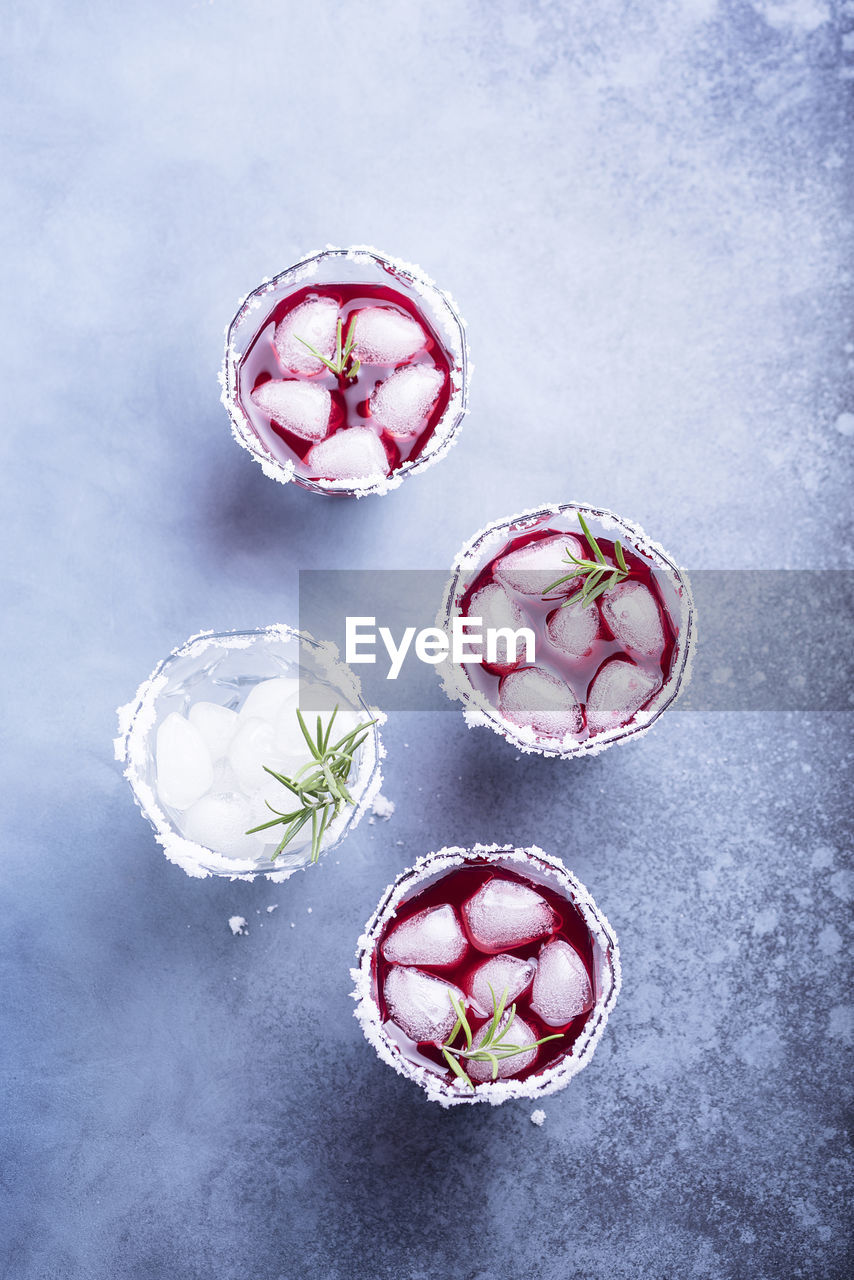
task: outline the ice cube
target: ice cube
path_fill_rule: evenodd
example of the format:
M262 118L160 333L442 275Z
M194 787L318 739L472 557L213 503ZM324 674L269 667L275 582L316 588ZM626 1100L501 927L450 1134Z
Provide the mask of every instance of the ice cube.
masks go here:
M628 723L632 717L653 695L662 685L661 673L643 670L627 659L615 658L603 665L595 677L590 689L587 702L587 721L591 733L619 727Z
M534 962L509 954L499 954L482 963L468 976L467 989L470 997L486 1016L494 1010L493 993L496 1003L500 1001L506 989L506 1004L511 1003L528 988L533 978L536 966Z
M541 947L534 982L530 1007L550 1026L562 1026L591 1008L594 1002L590 979L583 961L576 949L563 939L555 939Z
M491 582L474 593L468 602L467 617L481 617L484 637L487 630L510 627L514 631L525 625L525 619L520 607L508 594L502 586ZM514 657L506 639L498 637L496 648L496 662L487 664L487 669L500 673L513 670L525 658L525 645L520 641L516 646L516 653Z
M255 717L241 722L240 727L229 745L228 758L242 790L248 795L256 791L270 787L279 798L290 794L265 772L265 766L289 776L295 762L278 749L275 728L267 721Z
M537 1056L539 1048L535 1046L529 1050L503 1059L499 1058L496 1078L503 1079L518 1075L532 1065ZM512 1045L520 1047L534 1043L538 1037L532 1027L516 1014L507 1031L503 1044L508 1047ZM490 1081L493 1077L493 1067L491 1062L463 1059L462 1065L472 1080L478 1082ZM487 1023L473 1036L473 1047L478 1048L483 1041L491 1023ZM509 1012L502 1017L499 1029L506 1028L509 1020Z
M185 837L229 858L257 860L261 855L263 844L256 836L245 835L246 831L254 824L249 800L244 795L233 793L213 793L203 796L182 815L181 830Z
M328 429L332 405L331 393L327 388L311 383L292 380L272 380L264 383L251 393L251 399L267 415L296 436L308 440L319 440L324 437Z
M383 989L384 999L391 1018L412 1040L440 1042L447 1038L457 1019L449 997L450 992L464 1002L464 994L457 986L414 968L392 966L386 976Z
M542 595L548 587L558 579L573 571L567 557L568 551L578 558L582 558L582 549L578 540L569 535L555 535L531 542L503 556L494 567L495 577L507 587L523 594ZM575 579L562 585L555 594L569 594L576 589Z
M601 602L602 614L614 637L628 649L648 657L658 657L663 650L665 641L659 607L651 591L642 583L634 581L624 581L602 595Z
M213 764L209 750L198 728L181 715L175 712L168 715L157 728L155 754L158 796L163 803L177 810L186 810L210 789L213 781Z
M424 428L444 382L444 376L440 370L430 365L418 364L401 368L376 387L370 398L369 405L372 417L382 428L395 437L404 438L414 436Z
M295 677L277 677L261 681L251 688L240 710L241 721L258 718L274 723L288 704L296 705L299 694L299 680Z
M211 760L215 763L225 756L230 742L238 726L238 717L236 712L230 709L208 701L198 701L191 706L188 713L189 722L199 731L210 753Z
M587 657L592 651L593 644L599 633L599 613L594 603L584 607L580 601L555 610L548 615L546 627L549 640L555 648L568 657L573 658Z
M571 688L556 676L540 667L534 666L504 675L499 688L499 708L505 718L518 726L533 728L538 734L561 740L568 734L579 734L584 724L581 709Z
M495 877L485 883L462 907L464 921L470 939L481 952L496 954L510 948L517 948L553 933L559 922L557 914L546 900L534 890L516 881Z
M421 326L411 317L396 308L381 306L371 306L355 313L355 354L365 364L395 365L409 359L426 345L427 335Z
M419 965L442 966L454 964L461 960L468 950L468 943L452 906L444 904L422 910L396 926L385 939L382 948L384 958L390 962L403 965Z
M338 317L338 305L333 299L325 297L311 297L289 312L276 327L273 342L280 361L284 368L295 373L311 376L321 373L326 367L321 360L314 356L303 343L307 343L327 359L332 359L336 349Z
M340 430L311 448L306 458L306 464L311 474L334 480L354 480L388 475L388 458L378 436L371 428L352 427Z

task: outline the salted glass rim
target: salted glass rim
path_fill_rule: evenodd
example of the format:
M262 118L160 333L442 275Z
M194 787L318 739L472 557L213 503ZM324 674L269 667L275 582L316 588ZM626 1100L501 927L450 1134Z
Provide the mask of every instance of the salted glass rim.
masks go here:
M619 946L614 930L586 887L559 859L536 846L506 845L447 846L419 858L387 887L357 942L357 966L350 971L355 987L352 994L357 1003L355 1014L367 1039L382 1061L423 1088L429 1099L445 1107L482 1102L498 1105L513 1098L537 1098L559 1091L590 1062L619 993L622 979ZM382 933L401 905L423 889L470 862L487 861L500 865L516 863L529 869L529 878L558 892L580 911L603 967L596 970L596 980L604 980L587 1021L569 1053L541 1071L521 1080L507 1079L480 1083L473 1091L455 1077L451 1082L405 1058L385 1030L376 992L376 971L374 959Z
M169 860L178 863L189 875L202 878L213 874L252 881L258 874L278 883L310 865L310 851L305 848L305 859L297 865L278 866L272 862L258 862L228 857L182 835L158 798L154 787L143 775L143 768L153 755L152 737L158 724L157 707L175 662L202 655L208 648L239 651L260 642L298 646L291 664L298 669L302 666L298 658L304 645L312 649L325 670L326 681L375 720L361 750L356 781L350 791L360 791L355 805L342 812L327 830L320 852L321 858L337 845L359 822L378 794L382 782L381 763L385 753L379 728L386 716L365 701L357 675L341 660L336 646L285 624L271 624L266 627L219 631L207 630L194 634L158 662L148 678L141 683L131 701L118 709L119 734L114 743L116 759L125 765L124 776L128 779L138 808L154 830L155 838Z
M451 701L460 701L468 727L487 725L520 751L551 757L575 758L595 755L615 744L625 742L646 733L675 701L690 681L696 647L696 609L688 573L679 567L659 543L653 541L639 525L608 509L574 500L531 509L490 522L469 539L458 551L435 622L446 632L456 614L461 579L470 580L498 550L512 527L535 525L545 519L575 511L590 516L607 530L615 529L629 535L636 550L653 562L653 567L674 578L679 618L673 618L670 600L664 600L673 621L679 623L671 668L658 693L625 724L579 742L568 735L563 739L547 738L531 729L526 730L503 717L497 707L472 684L464 667L447 659L436 667L443 689Z
M387 492L397 487L410 475L442 459L458 438L464 417L469 412L469 386L473 368L469 354L466 325L451 294L440 288L420 266L386 255L372 246L362 245L343 247L327 245L324 249L307 254L295 263L262 282L243 297L226 329L226 346L220 377L222 402L228 412L233 437L261 466L265 475L282 483L295 482L299 487L329 495L358 497ZM311 275L322 260L336 257L359 262L367 258L380 270L403 280L424 302L452 363L449 401L430 438L417 458L405 461L388 476L366 478L366 482L317 479L299 476L293 461L276 458L264 445L238 399L238 368L245 351L238 351L233 339L266 297L284 284L295 285Z

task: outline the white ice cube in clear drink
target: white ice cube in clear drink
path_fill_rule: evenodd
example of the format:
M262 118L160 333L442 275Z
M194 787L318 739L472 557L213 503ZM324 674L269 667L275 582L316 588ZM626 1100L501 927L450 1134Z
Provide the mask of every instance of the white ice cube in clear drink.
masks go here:
M571 688L555 675L536 665L504 676L499 687L499 707L503 716L517 726L532 729L537 733L551 738L562 739L569 734L578 735L583 727L583 718L580 706Z
M313 383L291 380L271 380L264 383L251 393L251 399L263 412L293 434L305 440L321 440L327 432L332 408L331 393L327 388Z
M240 709L241 721L258 718L274 723L288 703L296 705L299 694L299 681L297 677L284 676L260 681L251 688Z
M189 722L198 730L205 742L214 764L226 755L229 744L238 726L238 716L236 712L226 707L207 701L201 700L191 706L188 713Z
M530 985L533 979L536 967L535 963L510 954L498 954L478 966L469 977L467 981L468 994L485 1016L494 1010L493 993L497 1005L506 991L506 1001L508 1005L517 999Z
M407 360L426 345L427 336L423 328L413 318L394 308L383 306L371 306L357 312L355 318L355 355L365 364L395 365Z
M590 731L595 732L619 727L627 723L661 686L662 680L660 673L643 670L627 659L616 658L606 663L596 675L589 691L587 703L587 720Z
M502 1017L498 1030L507 1027L507 1032L503 1043L508 1046L513 1045L520 1047L530 1044L535 1046L525 1052L499 1059L495 1079L506 1079L518 1075L532 1065L537 1056L538 1048L534 1043L538 1037L530 1025L517 1015L513 1019L508 1028L509 1012ZM493 1064L489 1061L483 1061L464 1059L461 1064L472 1080L479 1083L493 1080ZM488 1022L473 1036L473 1047L478 1048L486 1036L490 1025Z
M419 965L443 966L455 964L463 958L468 949L468 943L453 907L447 903L425 909L399 924L389 933L382 946L383 956L387 961L402 965Z
M490 583L475 592L468 603L467 617L482 619L483 650L486 654L486 631L501 628L511 628L514 632L526 624L521 608L498 583ZM488 666L496 672L510 671L525 659L525 646L522 640L517 643L514 655L506 638L499 636L496 647L496 660Z
M567 942L562 939L556 939L544 945L539 954L530 1007L550 1026L562 1026L591 1008L594 1002L590 979L583 961L577 951Z
M400 438L406 438L418 434L425 426L444 382L444 376L440 370L428 364L416 364L399 369L375 388L368 402L373 420L391 435Z
M155 754L158 796L161 802L177 810L186 810L210 789L213 781L213 764L210 753L199 730L182 715L174 712L168 715L157 728Z
M184 813L181 824L181 831L185 837L229 858L257 860L262 854L263 844L256 836L246 835L247 830L254 824L250 802L246 796L234 792L206 794Z
M386 452L377 434L369 428L352 427L342 429L312 447L306 458L306 465L311 475L333 480L359 480L373 477L378 478L388 474L389 468Z
M306 300L286 315L276 327L273 341L279 359L284 368L295 373L312 376L323 372L327 366L307 349L306 342L329 361L335 356L337 344L338 306L332 298L314 297Z
M658 657L664 649L665 638L659 607L652 593L645 584L634 581L623 581L601 596L602 615L615 638L628 649L648 657Z
M567 552L582 559L582 548L577 539L569 535L555 535L531 542L503 556L495 566L495 577L506 587L527 595L541 595L558 579L572 572L574 566L568 561ZM574 580L562 585L555 594L569 594L575 589Z
M469 937L478 949L486 953L497 953L522 946L550 935L558 926L559 918L547 900L531 888L517 881L494 877L483 885L461 908Z
M386 975L383 991L384 999L391 1018L412 1040L441 1042L448 1036L456 1021L456 1015L450 1001L449 992L464 1002L464 994L457 986L415 968L392 966Z
M240 727L229 745L228 760L234 771L242 791L247 795L270 785L284 793L284 789L264 771L266 767L287 775L293 764L292 758L286 756L278 749L275 728L267 721L255 717L241 722Z
M600 631L599 616L595 603L584 606L580 600L554 611L548 616L546 630L550 642L560 652L569 658L576 659L588 656Z

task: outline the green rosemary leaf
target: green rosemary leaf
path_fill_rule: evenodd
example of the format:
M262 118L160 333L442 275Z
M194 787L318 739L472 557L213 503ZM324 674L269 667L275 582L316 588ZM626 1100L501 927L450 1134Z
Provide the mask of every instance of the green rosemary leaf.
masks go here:
M313 738L298 707L295 714L312 758L289 778L264 765L265 771L291 793L299 803L299 807L288 813L279 812L269 801L264 802L275 818L250 829L249 834L280 826L285 828L283 836L272 858L276 858L307 823L311 822L311 862L318 861L325 832L344 805L354 806L355 802L346 785L353 765L355 753L366 740L370 726L376 723L375 719L358 724L340 739L340 743L330 747L331 732L338 710L336 705L324 729L321 715L317 719L316 734Z
M543 598L547 600L551 592L565 583L578 578L582 579L581 588L561 602L560 608L564 608L580 602L583 608L589 607L605 592L623 580L630 573L620 541L616 541L613 548L617 566L609 565L596 539L590 530L580 510L577 517L581 528L595 559L575 557L570 550L566 548L566 562L575 570L555 581L543 593Z
M474 1084L468 1075L456 1059L443 1047L442 1052L450 1068L455 1075L464 1081L474 1090Z

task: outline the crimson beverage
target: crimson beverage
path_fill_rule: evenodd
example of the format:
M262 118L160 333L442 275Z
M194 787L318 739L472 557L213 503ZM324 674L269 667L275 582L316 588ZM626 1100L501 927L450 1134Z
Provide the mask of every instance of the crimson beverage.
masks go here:
M647 728L686 683L693 636L693 608L687 578L641 530L610 513L569 504L493 524L462 552L445 605L445 621L454 615L480 620L484 631L491 628L499 639L481 663L444 664L445 690L464 701L470 723L488 723L524 749L569 755L597 749Z
M224 378L225 398L238 438L279 479L292 479L305 487L340 493L384 492L418 467L443 455L465 410L466 357L462 326L450 303L420 272L366 251L335 251L310 258L250 296L254 305L244 304L231 326Z
M472 850L445 850L422 861L398 883L399 891L368 927L367 1006L374 1014L360 1014L368 1035L397 1069L412 1076L442 1103L543 1093L564 1084L586 1062L616 994L619 970L614 935L586 892L558 861L539 851L476 847Z

